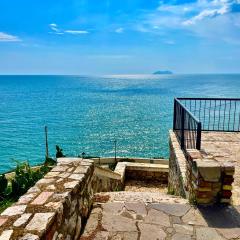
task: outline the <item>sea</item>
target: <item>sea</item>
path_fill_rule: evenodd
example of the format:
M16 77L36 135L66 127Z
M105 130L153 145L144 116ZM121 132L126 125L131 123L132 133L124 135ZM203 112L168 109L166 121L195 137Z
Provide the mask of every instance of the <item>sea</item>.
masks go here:
M168 158L168 132L172 127L174 97L240 97L240 74L202 74L176 75L123 75L101 76L48 76L42 75L0 76L0 174L15 168L17 162L27 161L32 165L42 164L45 158L45 134L44 129L46 125L48 130L49 155L55 157L56 144L60 146L66 156L81 156L84 152L86 156L105 157L114 156L116 147L116 156L123 157Z

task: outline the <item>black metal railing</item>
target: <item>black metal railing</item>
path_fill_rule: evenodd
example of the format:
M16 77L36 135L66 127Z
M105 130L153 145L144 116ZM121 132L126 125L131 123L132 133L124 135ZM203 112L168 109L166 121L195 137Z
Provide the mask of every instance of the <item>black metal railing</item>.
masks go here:
M182 149L190 148L201 149L201 131L213 131L236 132L240 132L240 98L176 98L174 101L174 119L173 128L181 145Z
M201 123L185 106L181 103L179 99L174 99L174 112L173 129L175 132L182 149L200 149L201 147Z

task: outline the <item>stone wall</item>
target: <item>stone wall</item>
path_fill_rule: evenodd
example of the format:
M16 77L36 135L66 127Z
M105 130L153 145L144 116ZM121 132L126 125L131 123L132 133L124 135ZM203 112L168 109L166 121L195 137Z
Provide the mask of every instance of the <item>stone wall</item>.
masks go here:
M5 210L0 217L0 240L18 239L25 240L50 239L59 240L75 240L79 239L80 234L83 224L88 216L92 206L93 194L98 191L109 191L117 187L122 187L120 177L115 175L108 179L104 174L99 174L94 169L93 161L89 160L83 160L79 158L60 158L57 165L42 179L24 195L13 205Z
M154 171L136 170L129 170L127 169L125 173L125 179L143 180L151 180L160 182L166 184L168 183L168 172L160 172Z
M185 198L187 196L186 185L187 187L186 180L186 174L187 162L185 157L181 149L177 139L175 135L171 130L169 133L170 134L169 143L170 154L169 161L169 169L168 186L168 190L170 194L181 196Z
M220 163L212 159L205 158L201 152L197 150L187 150L187 159L188 163L187 172L187 178L189 194L189 198L199 204L211 204L219 202L222 203L230 203L232 194L232 187L234 171L235 170L233 165L229 163Z
M170 150L169 173L169 192L178 195L185 196L192 202L199 204L211 204L220 202L221 203L230 203L231 201L233 177L235 169L233 164L226 162L219 162L214 159L210 159L204 151L194 150L187 149L185 156L182 151L175 135L171 130L170 132Z

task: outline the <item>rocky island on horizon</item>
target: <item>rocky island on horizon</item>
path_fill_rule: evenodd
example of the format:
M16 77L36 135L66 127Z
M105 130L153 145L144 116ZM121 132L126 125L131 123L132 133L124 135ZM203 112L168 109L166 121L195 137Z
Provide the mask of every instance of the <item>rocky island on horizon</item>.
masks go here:
M159 75L164 74L173 74L173 72L168 70L160 70L153 73L154 74L158 75L159 73Z

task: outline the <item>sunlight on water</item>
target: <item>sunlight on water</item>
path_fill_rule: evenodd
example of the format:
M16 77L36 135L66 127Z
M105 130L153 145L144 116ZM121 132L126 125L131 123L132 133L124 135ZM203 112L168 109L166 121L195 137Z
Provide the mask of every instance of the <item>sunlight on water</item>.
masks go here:
M0 131L0 172L8 171L16 163L11 159L20 160L28 160L32 164L37 164L43 161L45 152L44 135L44 126L48 125L50 154L55 155L55 145L59 144L63 149L65 154L77 156L83 152L93 156L112 156L114 152L114 140L117 139L117 155L128 157L168 157L168 131L172 126L173 98L178 96L193 97L239 97L240 81L240 75L194 75L138 76L119 76L91 77L67 76L0 76Z

